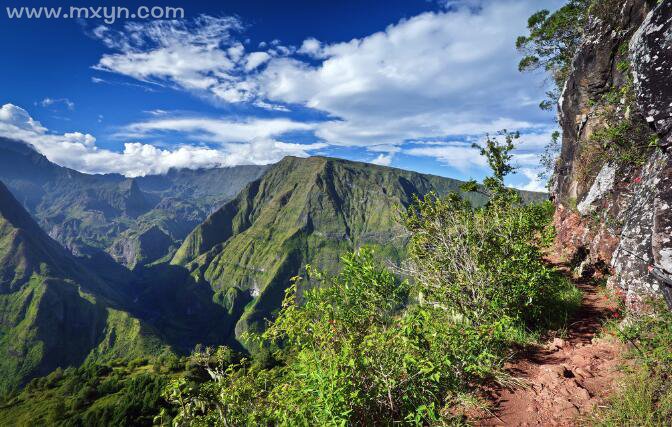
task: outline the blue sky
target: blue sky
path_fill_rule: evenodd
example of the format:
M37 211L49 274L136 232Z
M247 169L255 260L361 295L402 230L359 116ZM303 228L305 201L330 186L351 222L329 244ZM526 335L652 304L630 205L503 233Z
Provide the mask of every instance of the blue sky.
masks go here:
M0 13L1 63L0 135L28 140L55 163L92 173L118 172L131 176L164 172L171 167L200 167L272 163L287 155L329 155L459 178L482 178L485 172L483 161L469 145L500 128L523 132L516 160L521 171L509 181L520 188L539 189L544 185L537 179L538 157L555 126L554 115L536 107L543 97L545 75L518 73L514 37L524 33L527 16L541 8L556 8L559 0L447 0L235 1L217 2L194 1L170 4L184 9L184 20L144 20L120 19L111 24L99 19L9 19L4 5ZM7 7L60 6L67 12L70 3L9 1ZM134 12L139 5L154 6L158 3L116 2ZM79 1L77 7L100 5Z

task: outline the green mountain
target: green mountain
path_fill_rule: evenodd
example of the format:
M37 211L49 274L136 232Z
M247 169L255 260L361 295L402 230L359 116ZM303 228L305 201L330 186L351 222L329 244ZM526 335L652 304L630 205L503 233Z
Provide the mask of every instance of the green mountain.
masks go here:
M198 283L207 283L215 293L215 298L231 301L230 295L248 295L247 304L236 324L236 337L248 329L259 330L280 306L285 291L294 276L301 274L307 263L328 271L334 270L342 253L365 244L374 246L381 257L394 262L403 258L407 236L395 219L397 208L407 206L415 195L421 196L431 191L441 194L459 190L460 181L374 165L321 157L303 159L288 157L270 168L262 178L249 184L238 196L209 217L188 236L171 261L173 265L185 267ZM486 201L480 194L471 193L467 196L476 204ZM526 192L528 199L540 196Z
M172 170L165 175L128 179L118 174L100 175L87 175L52 163L25 143L0 137L0 178L33 216L47 233L76 255L99 256L106 253L115 261L132 268L152 263L163 258L169 259L185 237L214 210L233 197L248 183L260 177L266 168L262 166L243 166L202 170Z
M21 386L30 378L47 374L58 367L77 366L86 361L105 362L117 357L129 358L167 353L188 354L196 344L240 346L239 337L246 329L261 329L278 308L292 277L301 274L308 263L329 271L335 270L341 254L365 244L375 246L380 257L396 263L403 258L407 236L395 220L397 207L407 206L414 196L434 191L440 194L458 190L460 181L374 165L320 157L302 159L289 157L268 168L248 167L170 172L166 175L129 179L116 175L88 175L57 166L23 143L0 139L0 173L10 184L0 188L0 392ZM468 194L476 205L485 201L480 194ZM524 193L526 199L544 197L533 193Z
M166 349L157 336L155 330L126 311L121 303L126 299L125 289L110 286L90 271L42 230L4 185L0 182L0 392L21 386L30 378L47 374L60 366L79 365L87 359L104 359L131 355L157 354Z

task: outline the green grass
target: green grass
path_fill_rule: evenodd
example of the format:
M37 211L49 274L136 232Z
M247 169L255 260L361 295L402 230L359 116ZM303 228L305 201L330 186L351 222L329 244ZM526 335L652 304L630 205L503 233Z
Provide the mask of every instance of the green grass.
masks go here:
M652 301L648 307L652 310L647 313L630 313L629 319L619 324L614 321L608 323L604 328L628 344L631 350L625 356L631 360L624 367L625 373L619 388L609 401L587 421L591 425L610 427L623 426L652 427L672 425L672 354L672 314L662 301Z
M669 426L672 422L672 383L668 377L669 373L658 374L646 368L637 367L627 372L615 396L610 399L607 406L587 422L591 425L603 427L658 427Z

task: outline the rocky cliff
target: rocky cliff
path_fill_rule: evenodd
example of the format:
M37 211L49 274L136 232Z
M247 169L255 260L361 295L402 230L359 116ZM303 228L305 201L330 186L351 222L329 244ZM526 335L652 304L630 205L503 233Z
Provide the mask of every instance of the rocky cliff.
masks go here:
M587 28L559 103L559 119L563 132L562 149L553 180L552 192L558 208L555 219L560 249L583 265L611 271L610 285L624 290L627 304L635 307L648 295L669 294L665 276L672 270L672 153L669 149L672 143L672 1L610 0L592 9Z

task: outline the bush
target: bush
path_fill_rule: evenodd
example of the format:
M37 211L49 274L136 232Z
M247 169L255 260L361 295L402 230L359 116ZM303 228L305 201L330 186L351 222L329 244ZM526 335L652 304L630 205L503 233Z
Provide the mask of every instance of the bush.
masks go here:
M444 310L420 306L404 309L412 286L407 282L400 282L392 273L376 265L371 250L363 249L343 257L343 272L329 279L321 273L309 268L311 277L320 285L302 295L301 304L297 304L296 284L289 289L279 316L261 338L266 345L279 349L274 355L282 364L269 370L245 360L229 367L213 382L197 388L182 379L174 381L164 396L182 408L177 422L231 425L261 424L318 425L368 424L403 422L429 422L438 420L444 407L461 392L475 383L493 377L503 361L502 355L510 326L507 318L485 326L479 326L455 319Z
M557 271L542 260L541 247L552 239L552 229L549 223L554 208L550 202L534 205L524 205L516 192L504 186L504 177L511 172L508 162L509 153L513 148L512 142L518 136L503 131L504 144L494 138L488 138L482 153L487 157L495 175L485 180L484 187L480 189L471 185L466 189L485 192L491 200L484 208L475 209L457 193L443 199L431 194L411 205L402 219L412 235L410 246L410 261L406 266L406 273L418 282L420 296L425 303L443 308L478 324L486 324L506 316L534 328L551 324L559 317L564 317L579 297L578 291Z

